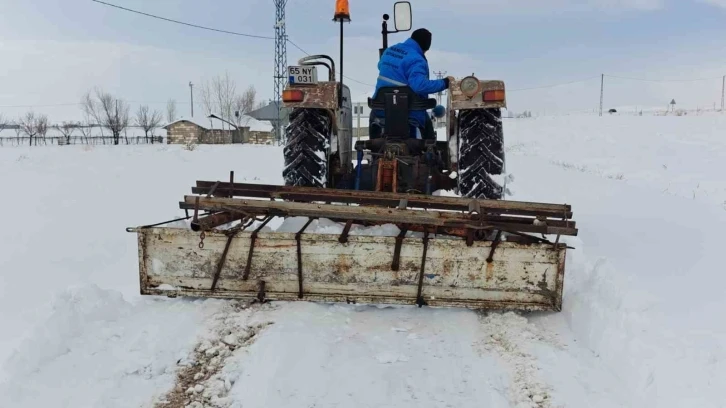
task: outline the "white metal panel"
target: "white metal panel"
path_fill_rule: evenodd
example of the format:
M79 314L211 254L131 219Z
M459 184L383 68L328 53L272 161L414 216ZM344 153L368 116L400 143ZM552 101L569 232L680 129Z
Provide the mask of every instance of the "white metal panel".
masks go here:
M139 229L141 294L170 294L186 296L206 296L228 298L256 296L264 280L266 298L274 300L299 300L299 285L297 243L293 233L259 233L255 244L248 280L243 280L252 233L244 232L233 238L214 292L210 290L216 270L227 241L227 235L207 231L203 249L199 249L200 235L186 229L163 228ZM491 242L476 242L468 248L463 240L433 239L429 241L423 278L422 295L426 303L433 306L537 310L560 310L566 247L549 244L526 244L502 242L497 246L491 263L486 262L491 250ZM345 244L339 243L337 235L319 234L303 234L300 241L303 288L303 300L343 302L416 304L424 241L419 238L405 238L401 249L399 272L391 269L395 245L395 237L365 236L350 236ZM172 291L158 289L162 284L177 288Z

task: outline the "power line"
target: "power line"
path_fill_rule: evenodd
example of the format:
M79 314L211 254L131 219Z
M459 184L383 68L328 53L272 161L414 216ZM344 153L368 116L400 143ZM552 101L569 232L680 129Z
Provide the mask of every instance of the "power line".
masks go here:
M73 103L67 103L52 104L32 105L0 105L0 108L43 108L52 107L75 106L81 106L84 104L79 102ZM147 102L135 101L126 101L124 102L143 105L164 105L168 102ZM175 103L185 105L190 103L183 101L178 101Z
M718 80L722 79L722 76L709 78L681 79L654 79L638 78L619 76L605 74L606 77L616 78L620 79L640 81L649 82L692 82L714 80Z
M375 85L363 82L353 78L351 78L345 75L343 75L344 78L362 85L374 87ZM308 56L312 55L310 54L291 40L288 37L287 41L296 48Z
M50 107L73 106L78 105L83 105L80 103L60 103L62 104L58 104L36 105L0 105L0 108L29 108Z
M233 35L270 40L274 40L276 37L264 36L242 33L219 29L181 21L167 18L160 16L136 10L97 0L90 0L92 1L101 4L137 14L174 23L201 29ZM292 45L307 55L311 55L303 49L287 37L287 41ZM362 85L370 86L374 86L374 85L366 83L344 75L345 78Z
M201 29L234 35L246 37L274 40L274 37L256 35L223 30L175 20L144 12L127 8L113 4L104 2L99 0L91 0L91 1L108 6L134 13L157 19Z
M533 87L513 89L508 90L508 92L513 92L531 90L550 88L561 86L589 81L600 77L600 75L596 75L598 76L594 76L579 80L562 83Z

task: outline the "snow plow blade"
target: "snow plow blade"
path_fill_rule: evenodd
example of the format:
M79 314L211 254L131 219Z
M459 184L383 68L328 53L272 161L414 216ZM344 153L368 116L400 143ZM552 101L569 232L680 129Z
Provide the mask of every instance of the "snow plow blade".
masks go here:
M567 245L559 242L560 235L577 235L569 206L558 205L325 189L211 182L198 182L193 196L186 196L180 204L181 209L194 210L190 228L155 225L128 229L138 235L141 295L156 295L227 298L250 298L259 300L304 301L419 305L472 308L561 311ZM262 229L272 217L305 216L298 232L269 232ZM396 236L352 235L352 224L376 225L396 224L401 232ZM341 222L342 233L330 234L305 231L316 217ZM554 243L525 232L557 235Z

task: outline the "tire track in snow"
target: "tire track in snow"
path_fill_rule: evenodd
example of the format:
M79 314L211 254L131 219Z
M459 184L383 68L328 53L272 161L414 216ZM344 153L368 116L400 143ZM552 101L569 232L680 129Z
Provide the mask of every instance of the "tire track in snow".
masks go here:
M251 307L249 302L235 301L225 306L221 311L213 316L214 323L209 331L203 337L188 358L180 359L178 363L180 367L174 388L167 395L154 405L155 408L234 408L241 406L227 395L235 382L235 377L222 373L222 369L229 358L239 351L245 349L255 342L259 333L274 322L267 321L254 323L252 319L256 311L267 306Z
M513 312L501 313L494 313L480 312L481 328L486 331L486 336L475 345L481 353L493 353L503 360L511 378L507 396L513 407L522 408L553 408L559 406L554 404L551 397L552 387L540 378L537 358L526 351L526 345L534 341L541 342L557 348L562 348L555 337L541 331L535 326L528 322L526 318Z

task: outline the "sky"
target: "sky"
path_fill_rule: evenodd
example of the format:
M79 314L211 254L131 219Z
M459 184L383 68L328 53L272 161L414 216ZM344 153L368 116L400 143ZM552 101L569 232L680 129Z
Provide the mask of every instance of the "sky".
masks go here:
M433 33L432 49L427 55L431 69L459 77L472 74L483 79L505 80L510 110L517 112L528 110L540 114L591 111L599 107L601 74L605 74L605 108L631 109L666 106L674 98L678 107L710 108L721 103L722 78L726 71L726 0L447 0L412 0L414 29L424 27ZM47 114L52 122L81 119L78 103L85 92L97 86L129 102L134 110L141 103L163 111L167 100L176 99L181 114L190 115L190 81L197 85L227 71L241 90L252 84L262 99L273 98L274 41L206 31L134 14L87 0L0 0L0 115L13 118L30 110ZM207 2L188 0L103 0L113 4L195 24L263 36L274 37L275 11L273 0L218 0ZM373 91L377 70L381 15L393 11L393 1L350 0L351 22L345 25L344 73L354 96L362 102ZM285 21L289 39L308 53L325 53L339 59L339 26L332 21L335 0L288 0ZM294 64L304 53L288 43L288 65ZM411 32L390 35L390 43L406 40ZM195 92L195 105L201 99Z

